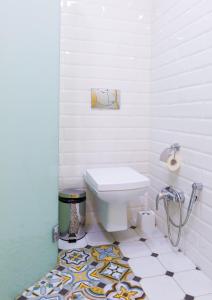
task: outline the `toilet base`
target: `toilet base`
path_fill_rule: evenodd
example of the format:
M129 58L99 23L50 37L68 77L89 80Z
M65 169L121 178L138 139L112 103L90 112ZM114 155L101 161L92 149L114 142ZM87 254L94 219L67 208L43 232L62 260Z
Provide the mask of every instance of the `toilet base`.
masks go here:
M101 200L101 201L97 199L96 204L97 212L97 216L100 222L106 231L110 232L126 230L128 229L127 206L127 203L120 203L118 202L117 204L111 203L106 202Z

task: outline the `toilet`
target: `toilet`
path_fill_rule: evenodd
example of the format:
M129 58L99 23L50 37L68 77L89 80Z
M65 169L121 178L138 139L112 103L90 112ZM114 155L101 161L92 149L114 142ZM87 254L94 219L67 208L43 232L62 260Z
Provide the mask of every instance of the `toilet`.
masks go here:
M105 229L105 230L109 232L126 230L128 227L127 211L127 207L128 203L132 201L137 200L146 192L149 185L149 179L132 168L128 167L121 167L111 168L99 168L87 169L84 175L84 179L89 189L93 195L97 217L99 221Z

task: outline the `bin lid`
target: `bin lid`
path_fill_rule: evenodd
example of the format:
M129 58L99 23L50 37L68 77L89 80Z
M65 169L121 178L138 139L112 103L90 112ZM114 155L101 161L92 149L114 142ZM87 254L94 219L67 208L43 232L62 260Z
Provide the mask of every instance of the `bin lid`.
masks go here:
M59 196L60 198L73 199L77 199L86 197L86 192L84 190L76 188L68 188L66 189L65 189L59 192Z

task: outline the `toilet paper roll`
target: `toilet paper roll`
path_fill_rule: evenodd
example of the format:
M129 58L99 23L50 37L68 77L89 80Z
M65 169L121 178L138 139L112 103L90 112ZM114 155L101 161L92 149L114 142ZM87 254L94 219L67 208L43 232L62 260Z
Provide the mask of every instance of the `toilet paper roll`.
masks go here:
M167 161L167 167L171 172L175 172L176 171L180 168L181 164L181 157L179 153L176 153L174 156L174 154L169 156L168 160Z

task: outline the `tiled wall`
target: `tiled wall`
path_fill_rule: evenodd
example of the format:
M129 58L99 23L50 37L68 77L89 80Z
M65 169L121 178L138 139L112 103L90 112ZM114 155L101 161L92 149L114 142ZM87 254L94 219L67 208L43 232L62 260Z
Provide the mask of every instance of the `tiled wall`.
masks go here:
M60 163L60 187L83 186L82 174L86 168L98 166L131 165L143 173L150 173L151 181L150 198L154 207L156 193L165 185L172 184L186 191L187 204L190 195L192 182L201 181L204 185L201 202L196 205L191 219L184 232L181 246L190 258L212 277L212 192L211 188L212 178L212 100L212 0L153 0L152 35L150 33L151 0L110 0L104 1L62 0L61 63ZM121 111L95 111L90 109L90 89L93 87L117 88L121 90ZM173 142L179 142L182 146L183 163L178 175L170 174L159 160L160 152ZM164 212L161 204L157 218L158 226L165 231L166 226ZM152 37L152 71L150 88L150 41Z
M61 2L62 7L61 50L61 74L60 119L60 184L61 188L69 186L83 186L82 176L85 169L91 167L131 165L143 173L147 173L148 161L149 108L150 80L150 2L146 0L107 0L103 1L97 0L93 1L79 0L65 0ZM116 88L121 90L121 107L120 111L90 110L90 90L92 88Z
M187 202L191 192L191 185L193 181L203 182L204 186L201 201L196 205L190 222L184 232L182 247L189 257L212 278L212 1L206 0L201 1L193 0L154 0L154 10L152 26L152 83L151 90L152 94L151 101L151 144L150 159L151 189L150 196L154 203L156 193L164 186L172 183L186 192ZM159 155L162 150L173 142L179 142L182 146L183 163L178 175L170 174L163 164L159 162ZM163 230L166 226L163 207L161 205L157 220L159 225Z

